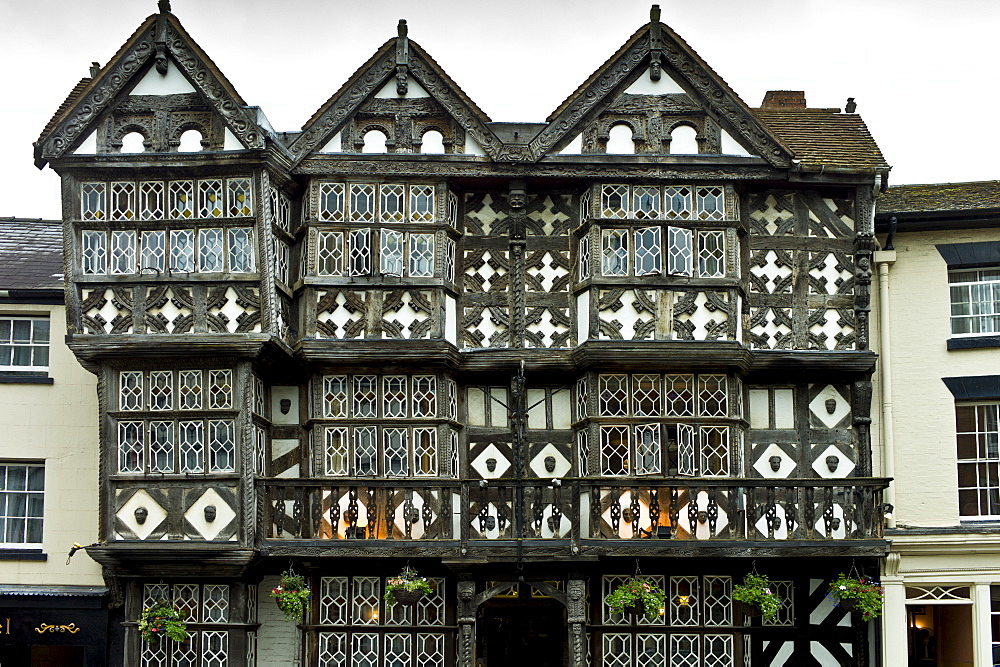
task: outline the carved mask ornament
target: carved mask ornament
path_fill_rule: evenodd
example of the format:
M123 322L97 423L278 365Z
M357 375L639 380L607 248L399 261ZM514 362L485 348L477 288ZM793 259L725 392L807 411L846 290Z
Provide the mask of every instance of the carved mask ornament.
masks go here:
M837 401L833 398L826 399L824 404L827 412L832 415L835 411L837 406Z
M777 472L781 468L782 457L776 455L769 457L769 464L773 472Z
M286 398L280 400L280 409L281 413L286 415L289 413L291 405L291 400Z
M495 472L497 465L497 459L492 457L486 459L485 463L488 471L491 473Z
M134 512L134 514L136 521L139 525L143 525L146 521L148 516L148 510L144 507L137 507Z
M215 521L217 514L217 508L213 505L209 505L204 508L204 514L206 522L211 523Z
M825 462L828 469L831 473L835 472L839 465L839 457L834 455L830 455L825 458Z
M556 461L555 457L550 455L545 457L544 462L545 470L549 473L553 473L556 467Z
M496 526L496 517L491 515L486 518L485 526L488 531L494 530Z

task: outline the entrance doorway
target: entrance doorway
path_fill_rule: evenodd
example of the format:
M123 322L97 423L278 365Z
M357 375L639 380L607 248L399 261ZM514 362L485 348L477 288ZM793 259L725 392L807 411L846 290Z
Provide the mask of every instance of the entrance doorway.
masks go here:
M924 606L908 605L908 632L909 654L908 667L973 667L972 609L971 605L953 605L938 604Z
M492 598L479 607L477 621L477 667L564 667L566 657L567 629L565 608L561 603L550 598L522 597L513 598Z

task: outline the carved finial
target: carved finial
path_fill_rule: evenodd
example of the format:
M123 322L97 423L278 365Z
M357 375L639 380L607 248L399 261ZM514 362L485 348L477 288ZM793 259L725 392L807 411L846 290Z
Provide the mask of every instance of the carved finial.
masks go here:
M661 12L659 4L652 4L650 12L650 21L655 23L660 21Z
M849 97L846 104L845 109L845 113L851 114L855 113L857 106L855 102L855 98Z
M94 79L100 71L101 67L98 62L94 61L90 67L90 77Z
M171 11L170 0L158 0L158 9L160 13L170 13Z
M398 35L401 38L406 37L408 33L407 23L405 19L400 19L398 23L397 29Z

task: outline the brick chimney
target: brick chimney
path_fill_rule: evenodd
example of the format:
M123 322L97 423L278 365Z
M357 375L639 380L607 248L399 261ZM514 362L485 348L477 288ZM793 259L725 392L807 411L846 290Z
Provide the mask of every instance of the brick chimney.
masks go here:
M806 108L806 101L804 91L767 91L760 107L766 109L793 108Z

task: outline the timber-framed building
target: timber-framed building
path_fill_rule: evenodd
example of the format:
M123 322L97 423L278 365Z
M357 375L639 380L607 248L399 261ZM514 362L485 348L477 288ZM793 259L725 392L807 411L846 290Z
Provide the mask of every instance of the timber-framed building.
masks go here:
M866 665L875 658L868 625L826 598L825 581L853 567L874 576L887 547L882 535L884 480L873 471L870 414L875 355L868 347L874 201L889 168L855 109L809 109L801 92L770 92L759 110L751 108L659 17L659 11L542 123L493 123L401 26L297 132L277 133L236 91L162 1L113 58L75 88L36 142L36 164L55 168L62 180L69 346L99 381L101 539L87 553L104 566L121 660L130 665L490 666L505 665ZM193 638L183 645L141 643L135 622L143 606L164 596L186 609ZM656 619L612 614L602 600L614 586L639 571L667 591L664 607ZM787 602L773 622L745 617L731 599L732 587L753 569L769 575ZM301 623L284 623L269 592L289 565L309 579L314 594ZM407 563L432 580L436 591L414 607L385 607L382 589Z

